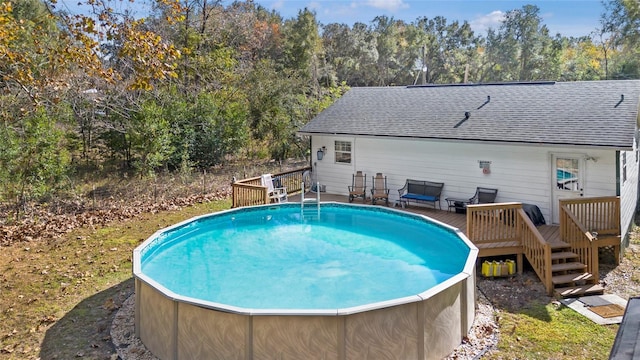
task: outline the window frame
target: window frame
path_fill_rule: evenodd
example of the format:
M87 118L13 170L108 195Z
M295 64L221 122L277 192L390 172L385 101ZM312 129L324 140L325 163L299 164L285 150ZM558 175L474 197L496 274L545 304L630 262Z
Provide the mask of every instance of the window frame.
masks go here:
M334 162L340 164L352 164L352 158L353 150L352 141L340 140L334 140Z

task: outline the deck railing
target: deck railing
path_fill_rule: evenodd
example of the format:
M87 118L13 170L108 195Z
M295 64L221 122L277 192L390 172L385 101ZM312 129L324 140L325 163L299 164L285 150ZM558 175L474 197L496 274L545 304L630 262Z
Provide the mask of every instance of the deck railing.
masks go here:
M560 214L560 232L561 240L570 244L572 249L579 257L579 261L587 265L587 269L595 278L599 278L599 269L598 246L607 245L611 243L599 240L608 238L619 239L620 233L620 197L598 197L596 198L564 199L559 202ZM620 251L620 244L614 244L616 253Z
M567 199L560 200L560 207L565 206L586 229L591 232L610 233L614 232L620 234L620 198L615 196L609 197L595 197L589 198Z
M467 236L474 244L497 243L520 242L520 237L518 233L517 218L517 209L522 207L520 203L503 203L501 204L487 204L469 205L467 208Z
M553 291L551 267L551 248L524 211L521 203L498 203L490 204L471 205L467 207L467 237L488 256L494 255L523 254L531 265L549 293Z
M232 184L232 207L249 206L260 205L269 203L269 198L267 192L267 188L261 185L261 176L238 180ZM311 171L311 166L298 169L272 174L272 179L277 187L286 187L287 193L290 194L300 192L303 178L303 173L308 170Z

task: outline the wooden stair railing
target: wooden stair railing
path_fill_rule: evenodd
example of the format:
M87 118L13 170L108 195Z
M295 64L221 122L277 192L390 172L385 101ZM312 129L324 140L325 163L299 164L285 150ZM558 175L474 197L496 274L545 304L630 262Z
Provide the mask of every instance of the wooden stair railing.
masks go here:
M526 214L522 208L518 208L518 219L524 255L527 259L542 282L548 294L552 294L554 289L552 278L552 251L550 245L543 237L530 219Z
M561 240L571 244L572 250L580 255L580 260L586 264L589 272L599 279L599 268L598 247L613 246L616 262L619 262L621 243L620 210L620 198L617 196L588 198L568 199L560 200L560 230Z
M553 257L553 282L556 293L564 297L573 296L581 296L601 293L605 290L599 283L599 255L598 248L602 246L614 246L617 261L619 259L620 241L620 207L619 197L598 197L596 198L564 199L559 202L560 215L560 243L553 245L554 252Z
M571 251L578 255L578 261L587 266L587 272L591 273L595 278L599 278L599 274L598 270L599 266L597 252L597 247L594 258L594 249L592 245L594 240L593 236L577 218L569 208L560 201L560 236L562 241L569 244Z

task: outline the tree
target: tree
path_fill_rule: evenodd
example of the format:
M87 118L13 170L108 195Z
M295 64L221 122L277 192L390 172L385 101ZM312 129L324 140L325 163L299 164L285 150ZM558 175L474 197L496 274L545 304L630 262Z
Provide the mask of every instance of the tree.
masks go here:
M49 117L44 108L40 107L26 115L18 124L10 124L5 121L0 128L0 143L4 145L0 147L0 180L4 184L2 197L6 199L16 199L16 204L20 205L31 199L35 199L48 194L63 182L70 159L63 142L63 132L57 127L54 117ZM20 207L16 207L16 213L19 213Z
M480 39L474 35L469 23L465 22L461 24L457 21L450 23L443 17L439 16L433 19L423 18L417 20L417 27L423 32L422 41L425 51L426 81L432 83L461 83L468 77L469 68L477 54Z
M318 55L322 53L322 45L319 34L319 27L314 13L306 8L299 12L296 20L290 20L285 22L284 33L285 38L283 47L284 51L283 64L285 69L290 69L309 79L318 94L318 72L320 65Z
M40 1L26 0L15 5L8 1L0 2L0 73L0 84L4 90L0 98L0 181L4 185L0 194L0 198L16 200L19 205L30 199L36 199L59 187L64 179L64 173L69 163L62 130L71 116L65 106L57 105L61 94L55 91L57 86L64 87L65 81L64 75L70 69L63 59L52 56L51 52L57 52L67 44L59 38L54 19Z
M559 58L562 44L561 37L551 38L547 27L542 23L542 19L539 15L539 7L532 5L526 5L521 9L508 11L498 30L488 30L485 52L487 68L481 79L485 81L524 81L550 79L557 79L560 74Z
M322 36L323 44L325 51L325 60L336 74L337 82L344 81L348 84L355 86L366 86L375 84L373 77L378 55L376 48L375 36L364 23L355 23L352 28L345 24L327 24L323 29Z
M46 196L64 185L65 175L73 175L73 170L112 170L119 167L145 175L161 170L187 169L217 165L233 157L254 154L280 159L305 154L307 143L295 135L299 128L343 93L346 87L337 79L333 58L326 57L314 13L305 9L295 18L284 22L277 13L268 11L251 1L236 1L226 7L220 0L154 0L154 12L147 19L135 18L127 11L115 11L118 0L80 0L86 9L79 14L69 14L58 10L57 0L0 1L0 84L4 88L0 98L1 141L0 178L11 180L11 175L29 168L37 175L24 175L1 192L0 197L29 199ZM374 84L376 80L377 42L369 28L361 24L354 27L353 39L358 48L349 54L348 68L343 73L364 84ZM404 68L411 58L408 27L404 27L398 40L398 64L389 74L389 82L405 81ZM54 158L61 159L55 169L49 162Z
M640 78L640 4L634 0L612 0L605 3L605 13L601 14L600 27L596 32L600 45L603 51L605 66L605 78L623 79L632 78Z
M372 30L376 36L375 41L377 54L376 69L376 81L375 85L379 86L383 86L395 84L394 81L397 69L401 66L398 60L399 50L399 45L401 41L400 29L401 25L392 18L385 16L377 16L372 22Z
M602 63L602 50L588 37L585 36L580 38L562 38L562 54L559 61L561 65L561 74L560 79L563 81L599 80L603 78Z

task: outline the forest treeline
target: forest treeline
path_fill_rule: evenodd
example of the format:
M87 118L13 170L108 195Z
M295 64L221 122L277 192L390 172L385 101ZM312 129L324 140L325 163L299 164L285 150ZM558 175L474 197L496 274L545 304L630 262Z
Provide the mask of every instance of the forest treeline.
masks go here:
M353 86L382 86L432 83L491 82L546 80L567 81L640 78L640 6L637 0L614 0L603 2L602 17L591 33L576 38L550 33L535 5L509 10L500 25L482 34L474 33L468 21L419 16L411 23L384 16L375 17L369 24L319 24L313 11L302 9L295 18L283 19L278 12L268 10L251 1L237 1L230 4L212 0L155 0L153 10L146 18L135 18L114 0L83 0L85 12L73 15L55 0L0 0L0 201L37 201L73 185L75 179L86 174L105 174L121 171L144 176L163 171L187 172L219 165L235 159L282 159L308 155L308 140L295 136L298 129Z

